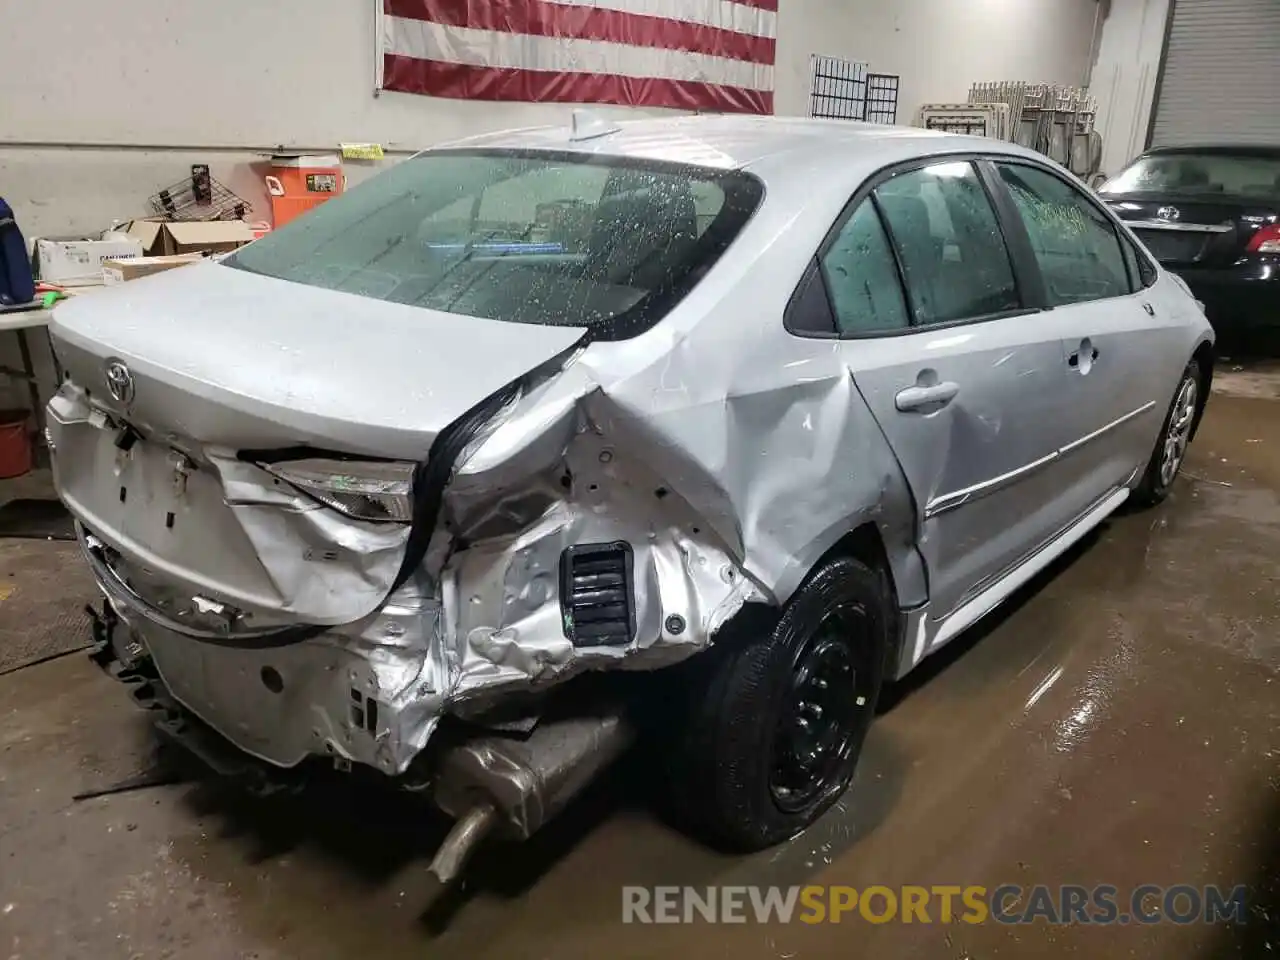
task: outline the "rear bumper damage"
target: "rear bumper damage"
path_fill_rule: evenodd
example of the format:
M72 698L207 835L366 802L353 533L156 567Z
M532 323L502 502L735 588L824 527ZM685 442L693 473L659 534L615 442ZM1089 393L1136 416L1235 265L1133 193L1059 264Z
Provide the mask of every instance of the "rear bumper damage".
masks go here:
M355 521L309 499L230 451L158 434L103 411L68 383L49 408L58 489L78 521L84 556L106 598L97 658L162 712L157 727L220 771L258 789L303 782L315 757L338 767L370 766L429 799L457 823L433 865L442 880L453 879L475 842L492 832L520 840L535 832L633 741L633 727L619 700L550 695L566 681L589 670L656 670L699 652L740 608L766 596L718 534L727 516L706 518L590 415L581 395L547 407L544 397L521 396L464 452L423 562L397 587L397 569L406 549L406 527Z
M432 864L441 881L452 881L476 843L491 833L522 840L535 832L632 743L635 730L619 698L547 695L569 679L591 670L658 669L701 651L744 604L766 596L703 519L644 463L625 454L572 403L562 409L566 418L532 435L515 410L468 453L467 470L454 473L442 522L420 569L395 588L389 526L352 521L282 488L267 473L218 451L187 446L179 483L157 462L172 450L152 437L137 438L122 457L111 419L93 415L71 386L63 388L49 418L59 489L77 519L83 553L107 601L98 622L98 661L135 687L135 698L162 711L157 728L215 768L259 790L305 782L309 759L373 768L426 797L457 823ZM185 540L145 539L145 518L116 509L137 497L147 512L179 513ZM223 555L200 562L192 537L206 530ZM297 609L308 608L343 615L339 623L298 623ZM394 588L386 601L352 601ZM507 435L519 436L520 449L503 448ZM229 551L242 565L233 572L226 565ZM319 586L307 569L322 563Z
M80 530L83 552L127 639L146 653L171 697L249 755L280 768L295 767L309 756L326 756L370 766L390 775L402 773L426 744L439 719L446 686L438 679L442 668L432 647L439 619L439 606L428 599L403 596L371 617L296 642L278 629L219 633L215 625L184 622L162 608L158 596L144 597L132 585L134 565L82 526Z
M480 724L514 695L529 700L528 724L538 721L537 695L585 670L656 669L707 647L717 629L747 602L765 596L704 521L642 464L624 454L571 402L553 423L539 407L540 431L515 423L520 448L508 447L499 427L478 438L450 482L448 500L423 563L390 597L408 531L403 525L363 522L338 515L227 451L145 432L121 449L122 422L96 408L70 383L50 405L50 434L60 494L80 522L85 557L122 625L151 657L160 680L177 702L244 751L272 765L290 769L312 755L367 765L392 776L404 775L448 713ZM617 604L590 606L604 584ZM501 418L504 426L520 418L519 400Z
M445 885L455 880L477 845L492 833L513 840L526 840L566 806L573 797L630 746L636 733L620 702L596 701L579 705L579 711L540 723L528 734L473 733L439 746L419 778L405 779L403 786L428 796L441 811L455 819L455 825L436 853L430 868ZM259 795L299 789L306 783L306 768L287 770L252 758L179 704L156 669L155 660L106 601L100 614L91 608L93 643L89 656L111 676L130 687L135 702L156 714L156 728L166 740L189 751L216 773Z
M583 684L562 685L587 672L660 670L709 648L720 629L749 604L782 605L817 561L853 530L875 523L905 604L924 602L924 579L906 481L846 369L824 342L797 341L787 364L764 339L657 329L646 342L595 343L532 367L517 383L443 426L435 415L396 433L394 448L357 432L339 410L282 421L270 404L191 382L182 371L136 361L137 395L115 399L103 370L117 364L90 322L52 335L69 378L49 405L49 437L59 494L81 525L85 551L117 621L113 646L144 661L150 680L192 729L212 731L273 775L287 779L316 757L341 767L365 765L429 793L467 835L504 827L514 836L528 835L631 739L630 726L616 706L583 704L568 717L553 711L553 701L575 701ZM414 472L412 525L356 519L265 468L301 449L311 458L423 460ZM744 302L729 315L755 316Z

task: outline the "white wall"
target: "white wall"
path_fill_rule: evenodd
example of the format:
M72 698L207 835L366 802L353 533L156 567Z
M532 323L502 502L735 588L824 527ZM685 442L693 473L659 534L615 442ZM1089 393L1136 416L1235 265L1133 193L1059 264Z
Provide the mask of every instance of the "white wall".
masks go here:
M340 142L380 142L397 158L432 143L486 130L564 121L571 107L543 104L473 103L390 93L375 96L375 0L221 0L133 0L119 5L92 0L47 0L23 5L11 0L0 7L0 191L13 205L28 237L100 230L114 220L144 214L148 196L188 175L191 162L209 162L215 177L267 211L260 173L248 167L278 147L330 151ZM352 165L348 177L357 182L370 168ZM56 37L56 52L32 38Z
M390 162L434 142L507 127L566 122L572 107L556 104L477 103L387 93L374 97L376 0L132 0L116 4L96 0L0 0L0 193L12 204L27 238L94 233L117 221L147 214L147 197L188 176L191 163L209 163L214 176L268 214L260 164L275 147L331 151L338 142L379 142L391 151ZM899 123L911 123L921 102L964 101L973 81L1009 79L1082 84L1090 60L1097 0L780 0L775 105L777 114L806 114L809 100L809 56L814 53L867 61L875 71L901 74ZM347 164L353 184L375 172L376 165ZM0 337L0 363L15 363L10 337Z
M866 60L874 71L901 75L898 123L912 123L920 104L927 102L965 102L973 81L1019 80L1081 85L1087 77L1097 5L1096 0L827 0L779 0L782 11L791 10L780 21L776 83L778 112L799 113L807 112L808 54L815 53Z
M465 102L387 95L374 99L374 0L309 0L305 3L255 0L134 0L122 5L92 0L48 0L20 5L13 0L4 6L14 23L0 32L0 102L5 104L3 140L76 143L256 147L326 145L340 137L411 149L474 130L543 122L563 116L561 106L488 103L477 121L478 108ZM922 100L962 97L975 79L1026 79L1082 83L1097 2L1085 0L781 0L779 19L778 113L803 112L806 102L807 56L814 52L867 59L876 70L904 74L904 104L912 109ZM56 48L33 40L56 37Z
M1110 10L1103 24L1097 58L1092 74L1091 89L1099 99L1098 127L1104 139L1103 171L1113 175L1144 149L1165 37L1169 0L1110 0Z
M27 235L54 235L103 229L111 220L143 214L147 196L187 175L191 162L209 162L217 178L262 204L260 173L247 166L275 148L331 149L338 141L377 141L400 155L442 140L505 127L564 122L571 107L551 104L475 103L388 93L374 97L374 0L221 0L134 0L120 5L88 0L0 3L0 191L14 205ZM874 70L902 75L899 121L909 123L923 101L963 101L974 80L1021 79L1080 84L1087 70L1097 1L1079 0L781 0L775 110L782 115L807 112L810 53L867 60ZM368 174L367 168L352 167L352 180Z

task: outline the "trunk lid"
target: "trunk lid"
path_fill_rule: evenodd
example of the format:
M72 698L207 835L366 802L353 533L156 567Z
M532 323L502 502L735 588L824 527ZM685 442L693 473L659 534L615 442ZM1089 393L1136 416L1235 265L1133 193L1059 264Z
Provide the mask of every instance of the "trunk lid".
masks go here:
M49 329L69 380L48 406L57 489L71 512L119 557L113 568L147 604L171 621L199 626L211 618L229 631L293 623L342 624L358 621L383 602L401 564L410 528L343 517L236 457L235 451L307 447L339 453L420 461L442 429L503 386L568 350L585 332L579 328L524 325L443 313L282 281L212 263L181 268L69 301L56 311ZM127 365L130 390L122 389L118 366L113 397L107 371L117 360ZM123 422L138 436L127 442Z
M1280 201L1234 197L1218 194L1175 195L1129 194L1105 196L1105 200L1120 217L1125 220L1157 259L1170 266L1226 267L1246 252L1247 245L1259 228L1269 222L1274 223L1280 208Z
M499 388L570 349L586 333L583 328L508 323L440 312L280 280L210 262L171 271L69 301L56 309L49 328L66 374L102 404L141 430L233 449L261 449L305 446L360 455L420 460L441 429ZM125 363L134 388L126 403L112 395L106 377L110 359Z

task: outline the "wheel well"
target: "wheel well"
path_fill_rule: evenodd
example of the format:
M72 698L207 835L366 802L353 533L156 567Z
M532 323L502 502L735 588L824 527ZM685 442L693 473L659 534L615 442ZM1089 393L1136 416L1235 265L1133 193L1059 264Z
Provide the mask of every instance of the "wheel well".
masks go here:
M876 523L867 521L843 536L813 563L792 595L799 592L826 563L837 558L850 558L855 559L883 575L895 608L901 609L892 569L884 542ZM723 645L725 638L732 642L735 636L749 636L775 621L786 606L750 602L722 625L716 634L716 642ZM901 623L894 626L890 655L896 655L896 648L901 642ZM889 663L896 669L896 659Z
M869 521L859 526L845 535L823 555L816 567L833 557L842 556L857 559L873 569L881 570L892 581L892 573L883 539L876 524Z
M1200 344L1194 353L1192 359L1197 365L1200 371L1200 388L1195 419L1192 426L1191 439L1195 437L1205 410L1211 388L1213 377L1215 354L1213 345L1207 341Z
M835 557L850 557L881 573L887 583L894 607L900 612L901 607L890 561L880 530L874 522L868 521L849 532L827 551L813 569L818 569L825 562ZM903 616L894 616L891 626L890 641L885 652L887 676L895 676L902 643L904 622Z

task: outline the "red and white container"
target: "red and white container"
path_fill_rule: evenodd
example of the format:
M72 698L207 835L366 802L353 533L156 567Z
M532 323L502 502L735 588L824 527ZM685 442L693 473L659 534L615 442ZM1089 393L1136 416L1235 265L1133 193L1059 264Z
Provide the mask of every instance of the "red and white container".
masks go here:
M346 184L340 158L336 155L278 155L271 158L272 173L264 178L270 195L275 229L286 223L343 192Z

